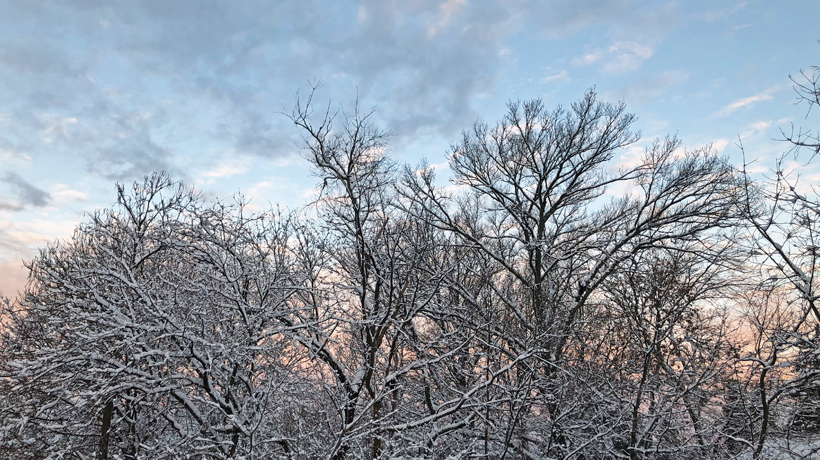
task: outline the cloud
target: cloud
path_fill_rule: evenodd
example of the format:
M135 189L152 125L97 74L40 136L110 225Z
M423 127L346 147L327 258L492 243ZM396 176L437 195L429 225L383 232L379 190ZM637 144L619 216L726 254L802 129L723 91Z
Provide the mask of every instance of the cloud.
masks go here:
M555 81L570 81L570 78L566 70L562 70L562 71L556 74L543 78L541 81L542 84L546 84Z
M713 23L727 18L742 10L747 6L747 2L743 2L736 5L734 7L721 9L707 12L704 16L704 19L708 22Z
M776 85L764 91L749 97L738 99L730 103L718 112L716 112L714 116L721 117L727 116L742 108L747 108L759 102L765 101L773 99L772 94L782 89L781 85Z
M667 93L668 89L681 84L689 78L689 74L681 71L666 71L640 80L631 85L616 90L610 95L623 99L629 104L646 105L656 100Z
M760 134L764 132L773 125L771 121L760 121L749 125L749 129L742 132L738 135L741 139L745 139L755 135Z
M232 155L227 155L231 158L227 158L207 169L201 172L199 175L204 178L208 184L212 184L216 180L246 173L250 168L252 161L251 157L239 157L234 154Z
M21 222L15 219L14 221L0 220L0 292L7 296L11 297L15 295L17 291L23 289L27 275L27 271L23 265L23 260L30 260L37 255L37 247L44 246L56 238L70 235L72 231L77 225L77 221L50 221Z
M72 189L66 185L62 184L57 184L54 191L51 193L55 200L61 202L79 202L83 201L87 198L87 194L83 192L76 190Z
M204 177L213 178L219 178L228 177L246 172L249 169L243 165L227 164L223 164L213 169L205 172L203 174Z
M478 117L473 105L475 95L493 90L503 57L504 39L514 31L514 13L503 5L492 2L389 2L366 0L367 19L348 37L338 55L342 57L348 84L356 82L361 99L376 102L379 107L378 117L399 137L410 137L430 131L450 135ZM429 23L435 27L435 34L429 34Z
M772 125L770 121L765 121L761 122L753 123L750 127L755 130L759 131L767 128Z
M35 253L29 246L25 240L25 235L20 235L12 226L8 221L0 221L0 294L10 297L14 297L16 293L24 287L27 275L27 271L23 265L22 260L31 258Z
M365 0L356 5L315 0L287 0L264 5L252 0L232 2L182 0L170 3L162 1L91 3L77 0L52 4L17 2L9 5L0 26L0 100L12 102L6 125L0 125L0 139L8 132L23 133L13 144L27 146L26 154L35 158L55 151L87 162L88 170L106 179L123 180L174 166L178 153L197 149L207 162L214 161L231 151L274 159L293 155L298 132L277 113L289 106L293 93L311 79L322 78L329 83L319 98L342 94L333 104L349 106L357 94L364 105L379 107L378 119L397 136L411 138L421 131L451 134L477 117L473 98L494 88L506 37L516 31L517 8L492 2L467 2L463 0L400 2ZM27 24L26 28L13 28L15 23ZM137 121L145 112L152 117Z
M453 16L463 7L467 0L447 0L439 6L440 18L436 24L428 28L427 34L428 38L433 38L438 32L449 24Z
M728 139L722 138L721 139L715 140L711 145L713 150L719 153L722 153L726 147L727 146L728 146L730 142Z
M28 256L31 252L27 244L17 235L13 232L9 223L7 222L0 221L0 249L2 249L2 253L13 258L20 258L24 256Z
M47 192L34 186L26 181L19 175L9 171L3 177L4 183L10 188L16 192L18 204L7 205L0 204L0 208L14 211L21 210L28 205L36 207L46 207L51 199L51 195Z
M23 206L15 203L6 202L4 201L0 201L0 210L5 211L10 211L14 212L21 211L25 208ZM0 200L3 200L5 197L0 196Z
M550 34L567 34L605 23L607 28L632 31L639 23L643 33L653 36L666 31L676 16L673 3L643 6L624 0L602 0L593 8L567 0L551 2L512 0L508 2L449 0L331 2L318 0L285 0L268 4L249 0L226 2L210 0L88 2L82 0L55 3L11 2L0 22L0 100L9 101L8 120L0 124L0 140L8 133L20 133L9 148L0 143L0 152L22 152L35 159L51 153L69 156L85 163L88 171L107 180L129 180L162 168L183 171L178 160L184 152L197 152L197 161L213 163L234 152L272 159L294 155L298 132L277 113L291 104L293 93L311 79L322 78L328 83L318 100L334 95L334 106L350 106L357 94L364 107L378 106L377 120L396 135L396 144L429 132L448 137L477 118L477 97L494 90L507 55L508 38L535 22ZM620 73L637 69L654 51L646 44L655 40L642 37L616 43L600 52L603 72Z
M24 288L28 273L20 260L0 260L0 294L9 298L15 298L18 292Z
M758 102L772 99L772 95L768 93L761 93L756 95L745 98L739 99L731 103L724 108L721 112L722 115L726 115L730 114L739 109L753 104Z
M0 135L0 161L7 164L11 163L20 164L25 164L31 161L31 157L25 153L27 149L25 146L22 146L15 143Z
M572 64L577 66L588 65L592 64L602 59L605 53L602 49L598 49L580 57L574 58L571 62Z
M753 26L754 25L750 23L748 24L744 24L739 26L735 26L727 30L725 33L726 36L732 36L737 32L743 29Z
M645 49L628 45L654 46L678 18L673 2L596 1L593 9L583 2L523 0L439 0L334 2L327 0L283 0L275 2L252 0L143 0L69 0L58 2L5 1L0 18L0 163L7 169L53 168L42 179L70 184L66 191L48 187L54 205L85 199L88 206L97 205L94 191L101 182L133 180L160 169L184 179L207 171L227 178L228 169L216 169L236 157L278 160L295 157L300 133L278 112L290 109L295 91L317 78L327 82L316 101L349 108L357 97L363 108L378 107L376 122L393 133L394 146L408 145L422 139L451 138L475 120L486 105L481 96L496 93L499 82L519 57L511 42L532 27L550 37L571 34L587 29L611 38L616 50L607 49L598 63L609 73L633 68L647 58ZM18 189L0 183L0 206L5 211L39 209L15 197ZM87 184L80 188L64 175L79 173Z
M160 171L165 171L176 177L186 177L185 173L176 166L173 161L174 154L171 149L155 139L151 120L140 114L118 114L99 120L100 125L91 128L90 136L98 140L89 158L88 169L109 180L123 181ZM107 136L98 129L106 125L114 136Z
M652 2L636 2L632 0L597 0L592 3L573 0L508 0L508 4L513 5L526 22L534 26L538 30L542 30L545 35L555 38L574 34L586 29L605 30L615 36L634 36L636 31L640 31L641 35L655 37L665 35L680 21L681 14L676 10L681 3L672 1Z
M600 48L596 49L591 52L576 58L571 61L572 65L581 66L589 65L601 62L601 71L611 74L619 74L634 71L640 68L643 63L653 55L654 51L651 47L632 41L621 41L614 43L607 48Z

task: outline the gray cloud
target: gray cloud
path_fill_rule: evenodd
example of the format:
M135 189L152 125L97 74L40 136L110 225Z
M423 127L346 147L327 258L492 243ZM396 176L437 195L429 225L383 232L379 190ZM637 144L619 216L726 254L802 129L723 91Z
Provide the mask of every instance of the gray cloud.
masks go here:
M3 180L7 186L15 191L19 204L8 204L4 205L0 204L0 208L14 211L23 209L27 205L38 207L42 207L47 206L51 198L49 193L29 183L17 174L9 171L3 176Z
M0 197L0 210L16 212L16 211L20 211L24 209L24 207L18 204L4 201L2 200L6 197Z
M172 167L171 157L189 140L158 135L167 129L211 141L209 156L237 152L277 158L293 153L294 130L277 112L292 100L292 94L310 79L323 78L328 84L320 97L340 94L346 106L358 90L363 104L380 106L378 116L399 136L410 136L421 130L453 131L477 116L471 105L475 93L493 88L501 40L510 32L504 24L509 16L496 2L448 3L428 0L411 4L368 0L358 4L304 0L269 3L250 0L235 3L185 0L177 2L69 2L59 5L13 3L9 17L34 26L0 36L2 79L7 89L5 100L18 101L10 116L16 132L26 133L34 155L62 151L82 155L90 171L107 178L122 179ZM123 136L122 120L132 119L138 113L146 118ZM54 143L43 146L42 137Z
M8 169L29 165L83 165L89 176L81 179L94 185L96 177L127 182L161 169L185 179L190 169L230 163L226 157L282 158L296 153L300 133L277 112L290 110L296 90L306 90L314 78L326 81L316 101L333 98L333 107L350 107L358 95L363 108L377 107L377 122L394 133L397 147L426 135L450 138L477 118L481 95L497 92L496 85L513 58L501 56L506 42L533 34L550 39L591 29L590 50L633 41L652 48L677 19L672 3L637 0L599 0L588 2L569 0L283 0L175 0L70 0L58 2L2 0L0 23L0 162L13 163ZM7 185L0 184L0 211L19 211L49 202L48 194L15 175ZM0 253L7 249L9 235L0 232Z
M25 161L28 157L25 152L28 150L28 147L23 145L19 145L1 136L0 137L0 160L7 161L17 161L15 162Z
M175 161L180 152L197 152L197 161L210 162L238 153L273 158L292 155L298 134L278 112L289 107L294 92L312 79L323 79L327 85L318 98L336 96L335 104L349 106L357 93L364 107L378 106L377 117L403 142L425 132L449 137L477 117L476 95L493 91L502 68L501 51L505 40L534 20L549 35L572 33L601 23L645 20L640 30L650 30L667 17L663 6L641 10L634 0L595 1L595 8L572 1L421 0L410 2L395 0L338 1L307 0L259 1L178 0L110 1L79 0L58 3L9 1L0 26L0 96L10 121L0 128L0 138L17 132L8 142L25 147L27 156L70 155L86 163L88 171L108 179L128 180L159 169L184 171Z

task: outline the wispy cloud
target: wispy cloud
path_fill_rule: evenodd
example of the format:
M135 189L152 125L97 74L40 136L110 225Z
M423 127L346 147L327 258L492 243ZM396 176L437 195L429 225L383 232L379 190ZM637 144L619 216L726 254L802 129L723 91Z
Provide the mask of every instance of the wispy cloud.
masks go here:
M725 35L730 36L732 36L737 32L741 30L752 26L753 24L749 23L748 24L744 24L739 26L736 26L731 28L726 31Z
M0 211L8 211L15 212L20 211L24 209L24 207L16 203L5 201L5 197L0 196Z
M664 35L679 23L682 17L680 10L684 2L669 1L651 2L637 2L630 0L597 0L590 2L563 0L508 0L498 3L519 5L521 14L530 22L536 25L546 35L553 37L564 37L588 28L595 28L599 30L606 28L614 28L623 33L634 34L637 30L644 36Z
M239 155L235 152L231 151L222 155L222 159L205 166L195 175L204 180L206 184L211 185L220 180L247 173L251 168L253 161L252 157L243 155Z
M742 10L747 6L747 2L743 2L736 5L734 7L711 11L707 12L704 17L707 22L713 23L723 19L725 19Z
M739 136L740 138L745 139L762 133L772 126L772 121L760 121L749 125L748 129L740 133Z
M729 139L721 138L716 140L711 143L711 146L713 150L719 153L722 153L729 144L730 143Z
M607 48L600 48L596 49L591 52L576 58L571 61L572 65L581 66L594 64L601 62L601 71L611 74L617 74L634 71L640 68L642 64L654 54L654 50L649 46L632 41L621 41L614 43Z
M248 167L244 165L228 164L222 164L213 169L210 170L203 173L203 176L209 178L222 178L244 173L248 171Z
M78 202L83 201L87 198L87 194L83 192L73 189L66 185L62 184L57 184L51 194L54 197L55 201L66 202Z
M0 291L7 296L14 296L18 290L23 288L28 271L23 267L22 260L30 259L36 255L38 247L42 247L58 238L62 238L68 235L76 228L78 222L70 220L38 220L31 222L22 222L14 218L14 220L0 220Z
M566 70L562 70L562 71L556 74L545 77L541 81L542 84L546 84L555 81L570 81L570 78Z
M773 99L773 94L783 87L780 85L776 85L762 92L745 98L738 99L730 103L718 112L716 112L714 116L723 117L730 115L740 109L751 106L757 103Z
M763 130L771 126L771 122L769 121L763 121L761 122L753 123L750 127L755 130L758 131Z
M439 18L435 25L428 28L427 34L428 38L434 38L437 33L451 22L451 18L465 5L466 0L447 0L439 7Z
M641 79L630 85L615 91L612 95L622 98L629 104L645 105L651 103L665 94L671 87L682 84L689 78L690 74L680 71L667 71Z
M596 50L580 57L574 58L571 62L572 64L577 66L588 65L592 64L600 60L604 56L604 52L600 49Z
M12 163L21 164L25 164L30 162L32 158L27 154L25 152L25 148L10 141L0 135L0 161L7 164Z

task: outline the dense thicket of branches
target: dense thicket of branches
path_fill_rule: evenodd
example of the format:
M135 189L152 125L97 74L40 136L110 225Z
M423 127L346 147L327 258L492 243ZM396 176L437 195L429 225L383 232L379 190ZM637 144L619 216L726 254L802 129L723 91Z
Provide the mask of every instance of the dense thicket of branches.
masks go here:
M120 185L116 207L94 214L68 240L47 247L30 263L29 285L18 300L4 299L0 371L0 456L18 458L174 459L178 458L399 459L604 459L765 457L769 455L811 456L820 430L817 265L820 204L779 170L771 184L756 183L707 148L689 151L675 138L655 141L636 166L615 168L614 158L639 138L623 105L601 103L591 91L570 107L548 110L540 100L513 103L497 125L475 124L451 149L452 188L436 187L433 168L398 166L388 158L388 136L357 111L350 115L314 114L311 98L298 101L290 119L304 132L305 155L320 183L320 196L310 207L290 212L248 213L241 198L234 204L207 203L195 192L159 173L127 190Z

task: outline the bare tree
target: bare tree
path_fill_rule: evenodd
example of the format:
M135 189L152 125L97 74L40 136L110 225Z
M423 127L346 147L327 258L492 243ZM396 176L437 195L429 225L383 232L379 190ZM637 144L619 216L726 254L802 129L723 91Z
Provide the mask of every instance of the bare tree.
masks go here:
M790 135L784 132L784 139L794 147L777 160L770 177L757 182L744 170L745 198L741 206L750 230L746 243L755 267L760 281L758 291L769 292L768 299L776 298L776 302L755 302L759 311L747 312L746 316L755 332L756 342L746 360L752 364L752 374L758 377L757 387L759 414L758 433L753 452L755 458L761 458L767 443L789 443L789 436L800 431L797 427L800 416L794 416L791 423L778 433L776 440L769 436L774 428L772 414L776 404L793 406L792 412L805 415L806 408L811 406L809 396L819 384L815 356L820 344L820 311L817 276L820 265L820 197L813 184L803 184L797 172L787 167L789 159L811 162L818 152L817 136L810 130L792 128ZM811 75L801 70L800 77L792 77L799 102L806 102L810 111L818 101L818 70L815 66ZM782 450L798 456L808 455L783 446ZM786 376L771 376L786 368ZM809 150L809 159L805 158L804 150Z
M657 456L702 458L712 456L718 433L714 429L717 407L716 403L730 348L727 334L725 309L720 306L734 290L736 279L725 271L732 254L712 253L701 247L688 249L679 247L647 251L626 264L606 284L604 289L607 300L601 307L602 316L609 311L617 331L603 337L605 354L610 359L603 369L607 385L616 389L611 398L624 404L617 411L625 427L614 430L619 449L633 459Z
M814 106L820 105L820 66L812 66L810 71L801 70L798 76L790 76L796 94L797 104L807 103L807 118ZM800 150L807 149L812 152L812 157L820 153L820 131L814 131L800 127L795 131L793 124L788 134L782 130L781 131L784 140L793 145L794 149L793 152L797 154Z
M592 301L597 299L606 280L644 251L676 244L697 244L736 222L735 204L738 198L738 181L730 165L705 149L678 155L679 141L673 138L655 142L637 167L612 173L608 166L618 150L638 140L629 130L633 117L625 112L624 106L600 103L591 91L569 109L546 110L540 100L511 104L507 116L493 128L480 122L452 148L451 163L455 183L468 189L462 197L449 197L434 187L432 174L406 173L405 180L417 203L436 226L499 267L490 281L497 309L506 320L515 322L516 336L504 336L501 355L516 356L520 349L538 350L533 360L517 368L516 385L533 386L534 391L522 391L524 403L508 409L505 419L507 427L525 424L518 439L500 436L505 441L499 452L514 448L519 455L580 456L580 451L570 442L562 409L572 404L561 396L568 386L563 369L576 359L576 339L581 336ZM607 201L607 187L617 183L634 183L639 193Z
M312 96L305 101L298 100L290 119L305 132L306 157L322 182L320 195L314 208L318 218L314 232L323 234L321 251L327 256L310 268L314 275L312 289L301 298L309 315L302 320L308 334L300 342L333 379L333 400L337 403L338 419L328 421L335 439L327 454L331 458L377 458L389 450L425 447L429 440L413 440L409 434L415 428L427 425L459 409L467 398L439 402L436 410L432 405L429 385L421 382L438 371L432 369L460 350L461 345L444 342L425 312L433 302L441 276L429 267L437 245L431 226L423 220L414 220L402 213L396 188L395 168L385 155L387 134L375 128L369 120L370 114L361 114L357 106L351 115L344 114L335 130L336 115L327 112L313 120ZM426 397L407 391L400 383L410 385L425 385ZM412 441L402 448L401 438ZM398 436L398 445L391 441Z

